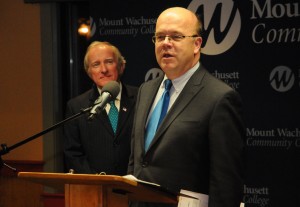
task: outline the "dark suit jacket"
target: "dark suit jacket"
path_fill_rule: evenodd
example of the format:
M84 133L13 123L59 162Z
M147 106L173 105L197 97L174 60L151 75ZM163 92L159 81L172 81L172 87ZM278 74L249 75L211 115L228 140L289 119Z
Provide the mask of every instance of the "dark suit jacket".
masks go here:
M135 101L136 100L137 88L130 86L123 85L122 90L118 124L116 135L114 135L113 130L110 124L106 111L104 110L93 119L88 121L89 112L86 114L66 124L64 128L65 138L64 148L65 162L67 170L74 169L76 173L96 173L105 172L108 174L125 175L127 171L129 155L130 155L130 143ZM94 101L99 97L99 93L96 87L75 98L70 100L67 105L66 117L79 113L81 109L85 109L93 105Z
M173 105L158 129L147 153L144 148L145 127L149 111L163 77L155 79L145 83L140 87L136 105L136 113L133 127L132 150L129 166L128 173L133 175L140 179L160 184L165 187L173 191L179 191L183 189L203 193L209 195L209 207L238 207L242 199L243 185L243 155L244 127L241 117L241 102L240 97L237 92L224 83L208 73L201 65L190 79Z

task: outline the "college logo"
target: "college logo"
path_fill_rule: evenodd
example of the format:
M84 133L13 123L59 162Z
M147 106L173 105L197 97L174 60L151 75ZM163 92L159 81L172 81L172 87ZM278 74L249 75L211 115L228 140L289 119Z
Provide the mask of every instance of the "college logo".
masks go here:
M285 66L278 66L274 68L270 74L270 78L269 78L272 88L279 92L285 92L291 89L291 88L294 84L295 79L295 75L293 73L291 69Z
M192 0L187 8L195 13L199 10L199 14L203 14L203 28L204 32L203 36L202 53L208 55L218 55L225 52L231 48L234 44L238 38L241 28L241 17L236 4L234 0Z
M91 16L90 18L90 36L93 37L95 35L96 31L96 24L93 18Z
M148 71L145 76L145 82L159 77L160 76L164 75L163 71L161 69L157 68L152 68L149 70Z

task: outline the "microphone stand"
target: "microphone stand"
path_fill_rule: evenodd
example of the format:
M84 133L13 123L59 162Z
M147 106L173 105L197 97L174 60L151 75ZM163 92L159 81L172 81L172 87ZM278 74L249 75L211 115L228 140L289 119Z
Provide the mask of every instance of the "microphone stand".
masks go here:
M24 139L24 140L13 145L9 147L8 148L6 144L1 144L0 157L0 170L1 170L3 166L4 166L14 171L15 173L17 170L17 169L10 166L5 163L4 162L2 159L2 155L4 155L8 153L12 150L25 144L55 129L63 124L80 116L90 111L93 107L92 105L91 107L84 109L83 109L78 113L56 124L55 124L47 129L44 130L28 138Z

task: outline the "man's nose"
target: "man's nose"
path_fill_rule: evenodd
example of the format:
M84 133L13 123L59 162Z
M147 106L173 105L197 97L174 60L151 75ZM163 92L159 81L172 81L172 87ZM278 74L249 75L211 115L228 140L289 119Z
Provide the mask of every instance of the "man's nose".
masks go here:
M100 67L100 72L102 73L106 73L107 71L107 69L105 65L103 63Z
M172 39L170 36L166 35L164 38L163 42L166 43L170 43Z

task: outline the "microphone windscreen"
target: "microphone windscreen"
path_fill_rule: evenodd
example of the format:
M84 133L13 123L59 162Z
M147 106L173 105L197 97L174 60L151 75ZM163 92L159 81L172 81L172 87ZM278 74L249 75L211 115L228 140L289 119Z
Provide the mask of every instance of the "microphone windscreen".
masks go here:
M109 82L105 85L104 85L102 89L102 93L104 92L108 92L112 97L112 99L115 99L119 93L120 91L120 87L118 82L114 81L111 81Z

